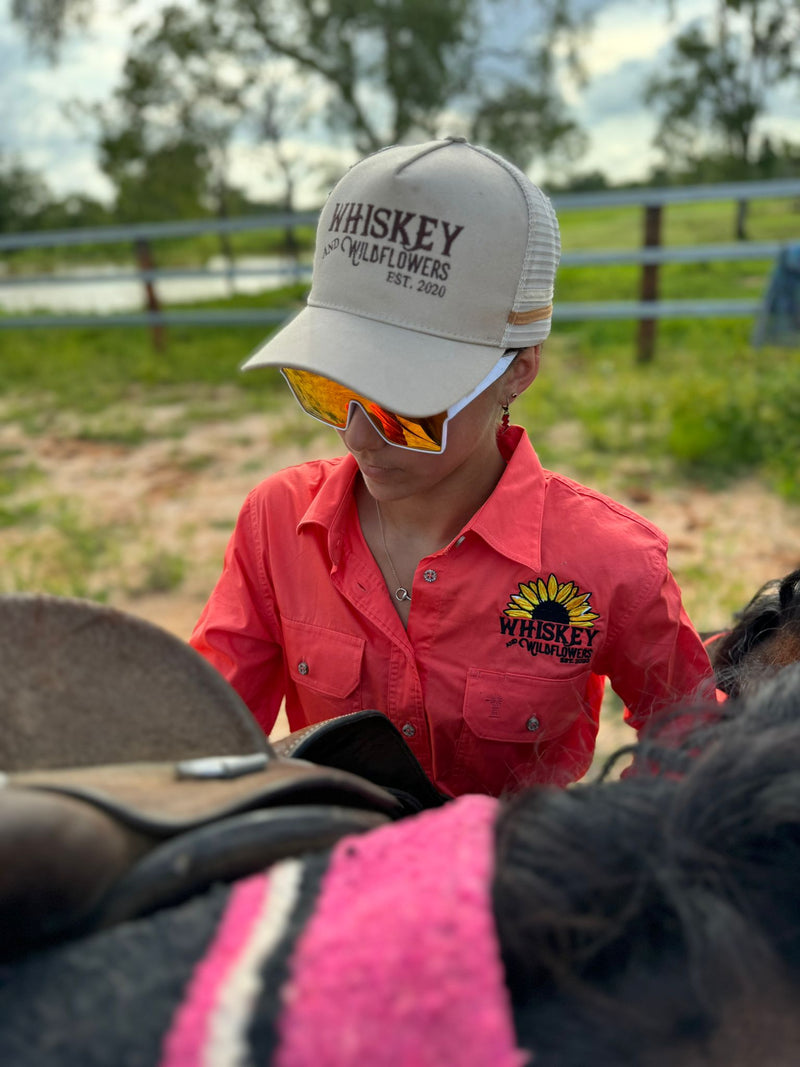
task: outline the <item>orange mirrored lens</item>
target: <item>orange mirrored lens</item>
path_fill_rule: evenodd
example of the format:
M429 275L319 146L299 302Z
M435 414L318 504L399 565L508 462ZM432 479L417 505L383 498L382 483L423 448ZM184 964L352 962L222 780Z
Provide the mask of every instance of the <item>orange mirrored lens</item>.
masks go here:
M283 372L301 406L310 414L340 429L344 428L347 422L348 399L355 396L339 384L320 376L307 372L284 368Z
M283 368L283 373L297 399L306 412L338 429L344 429L347 424L350 403L354 401L360 405L374 427L388 443L415 450L441 452L443 431L447 417L446 412L419 419L406 418L389 411L336 382L310 372L287 368Z

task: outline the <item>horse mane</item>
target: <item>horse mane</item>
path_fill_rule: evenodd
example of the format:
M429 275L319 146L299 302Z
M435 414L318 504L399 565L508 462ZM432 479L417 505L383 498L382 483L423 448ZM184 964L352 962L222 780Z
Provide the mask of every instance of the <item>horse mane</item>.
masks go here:
M694 734L682 774L670 771L563 790L536 789L506 800L498 823L494 911L520 1044L534 1051L536 1067L628 1067L632 1065L789 1063L800 1041L796 1023L800 968L800 663L785 669L730 715ZM652 760L661 760L656 735Z
M709 652L717 677L717 686L730 696L736 696L758 684L763 679L789 663L800 659L800 567L780 579L774 579L764 584L736 617L732 629L710 645Z

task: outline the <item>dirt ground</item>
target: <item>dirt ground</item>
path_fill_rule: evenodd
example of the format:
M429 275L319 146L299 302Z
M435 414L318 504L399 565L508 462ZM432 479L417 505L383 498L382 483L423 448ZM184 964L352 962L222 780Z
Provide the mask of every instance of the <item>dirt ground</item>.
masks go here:
M151 559L163 552L186 561L182 583L168 592L154 592L137 582L110 584L108 599L115 606L149 620L186 639L219 572L226 543L246 493L263 475L311 456L337 453L338 440L324 429L301 445L285 443L295 438L282 415L252 414L244 417L189 423L180 437L155 436L135 446L69 437L61 427L50 434L26 435L19 423L0 421L0 455L14 454L37 468L41 476L26 491L40 499L67 498L98 527L107 524L120 532L119 567L132 575L142 568L143 552ZM735 608L742 606L765 581L783 574L800 564L800 508L791 506L754 481L743 481L721 493L686 485L655 494L639 487L634 500L615 490L613 495L659 525L669 535L671 565L682 587L689 612L700 630L725 626ZM0 556L33 534L12 526L0 529ZM601 751L610 748L626 729L610 716L601 734ZM181 412L162 409L151 412L151 422L174 420ZM600 487L612 493L614 485Z

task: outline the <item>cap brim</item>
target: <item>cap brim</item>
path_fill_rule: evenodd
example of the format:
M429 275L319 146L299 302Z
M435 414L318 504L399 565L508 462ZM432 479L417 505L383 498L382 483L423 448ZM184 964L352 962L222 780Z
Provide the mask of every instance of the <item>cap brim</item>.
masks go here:
M259 367L290 367L308 371L333 379L381 405L400 414L423 417L442 412L469 394L489 372L504 352L501 348L445 338L405 327L387 324L339 310L310 306L304 309L245 360L240 369L247 370Z

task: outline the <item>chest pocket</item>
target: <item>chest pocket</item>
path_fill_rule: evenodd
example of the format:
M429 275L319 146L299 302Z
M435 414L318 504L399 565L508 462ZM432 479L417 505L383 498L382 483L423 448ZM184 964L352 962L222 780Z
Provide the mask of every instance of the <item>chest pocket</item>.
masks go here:
M456 760L459 771L472 783L470 788L493 794L535 781L565 784L584 773L589 764L597 731L597 713L593 712L586 698L590 670L556 679L470 668L467 673L463 710L463 723L457 747Z
M365 642L363 638L307 623L295 622L284 618L283 627L286 664L290 679L297 691L299 702L309 723L360 710L361 672Z

